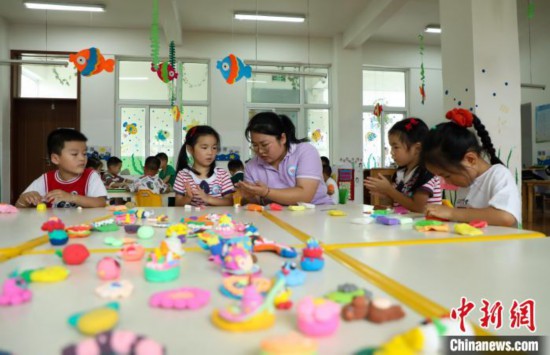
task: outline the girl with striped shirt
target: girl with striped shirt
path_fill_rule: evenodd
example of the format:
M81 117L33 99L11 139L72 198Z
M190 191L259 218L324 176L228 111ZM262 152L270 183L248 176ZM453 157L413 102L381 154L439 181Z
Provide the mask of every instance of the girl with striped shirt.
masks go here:
M229 173L225 170L215 166L215 160L219 147L220 139L219 135L212 127L203 125L193 127L187 132L185 141L179 153L177 165L177 173L174 185L174 190L176 193L175 206L183 206L187 204L198 206L210 205L215 206L231 206L233 202L232 196L234 189Z
M388 138L391 148L391 156L399 168L390 182L381 174L377 177L368 177L364 182L364 186L372 192L385 196L393 200L395 208L401 206L410 211L424 213L427 204L441 204L442 196L441 186L439 177L432 175L420 162L420 156L422 149L422 142L428 133L429 129L421 119L415 118L407 118L396 123L389 131Z

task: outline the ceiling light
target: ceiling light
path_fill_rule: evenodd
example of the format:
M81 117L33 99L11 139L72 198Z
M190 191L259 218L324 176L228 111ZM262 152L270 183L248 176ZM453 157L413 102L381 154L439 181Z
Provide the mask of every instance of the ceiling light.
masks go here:
M105 5L81 4L59 3L37 2L24 2L25 6L30 9L50 10L65 11L70 11L93 12L105 12Z
M301 15L272 14L270 13L253 13L239 12L235 12L234 17L235 19L240 20L265 21L280 22L284 22L303 23L305 20L305 16Z
M425 29L425 32L430 33L441 33L441 29L440 25L427 25Z

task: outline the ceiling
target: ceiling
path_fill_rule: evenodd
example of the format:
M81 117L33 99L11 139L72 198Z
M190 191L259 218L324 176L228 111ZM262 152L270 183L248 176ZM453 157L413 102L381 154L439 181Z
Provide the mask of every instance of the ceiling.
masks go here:
M242 34L266 34L296 36L329 37L345 32L348 27L371 3L379 0L164 0L159 0L160 12L159 19L161 26L165 20L178 18L183 31L220 32ZM73 13L39 10L29 10L24 7L23 0L0 0L0 15L11 24L29 24L98 27L131 28L142 29L149 28L151 21L152 0L67 0L68 3L100 3L106 6L106 13ZM438 0L408 0L406 4L393 14L374 34L370 39L403 43L418 43L417 36L427 24L439 22ZM288 24L259 22L256 29L256 22L233 20L233 13L239 10L253 12L264 12L298 14L305 14L310 20L302 24ZM439 45L439 36L430 34L425 40L426 44ZM174 7L177 8L177 16L174 15Z

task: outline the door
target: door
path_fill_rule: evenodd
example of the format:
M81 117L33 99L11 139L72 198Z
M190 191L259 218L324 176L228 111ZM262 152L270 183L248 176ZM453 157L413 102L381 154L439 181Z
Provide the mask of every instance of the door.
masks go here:
M531 103L521 104L521 138L522 150L521 148L522 156L522 164L523 168L530 168L533 164L533 145L532 122L532 107Z
M52 170L54 166L48 164L49 158L47 154L46 140L49 133L56 128L72 128L79 129L78 99L16 98L12 98L12 143L11 160L12 164L11 187L11 200L13 204L18 197L32 181L48 170Z

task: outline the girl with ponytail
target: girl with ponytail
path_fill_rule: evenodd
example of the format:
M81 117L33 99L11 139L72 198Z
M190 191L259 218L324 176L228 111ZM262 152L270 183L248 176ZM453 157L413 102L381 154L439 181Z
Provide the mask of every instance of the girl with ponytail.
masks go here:
M245 200L255 203L266 204L272 201L284 205L292 205L302 202L312 203L317 205L332 204L332 200L327 193L327 188L323 178L321 161L317 150L304 139L297 139L295 127L289 117L271 112L263 112L255 115L249 122L245 132L245 136L252 146L255 156L246 164L244 176L244 180L236 185Z
M464 222L469 222L473 220L486 220L490 225L515 226L521 224L521 206L518 189L510 172L503 164L497 156L489 134L479 118L468 110L462 109L453 109L447 113L445 117L451 121L439 124L429 132L423 143L421 158L428 170L435 175L441 176L449 183L466 189L464 199L458 201L457 206L466 208L452 208L442 205L428 205L427 214L437 217ZM473 126L482 144L480 144L475 134L468 128ZM490 163L483 158L484 152L489 159Z
M234 189L228 172L220 168L216 168L215 160L220 144L220 139L219 135L212 127L203 125L193 127L187 131L184 143L180 150L177 163L177 173L174 185L174 191L176 192L175 205L182 206L189 204L195 206L211 205L216 206L231 206Z

